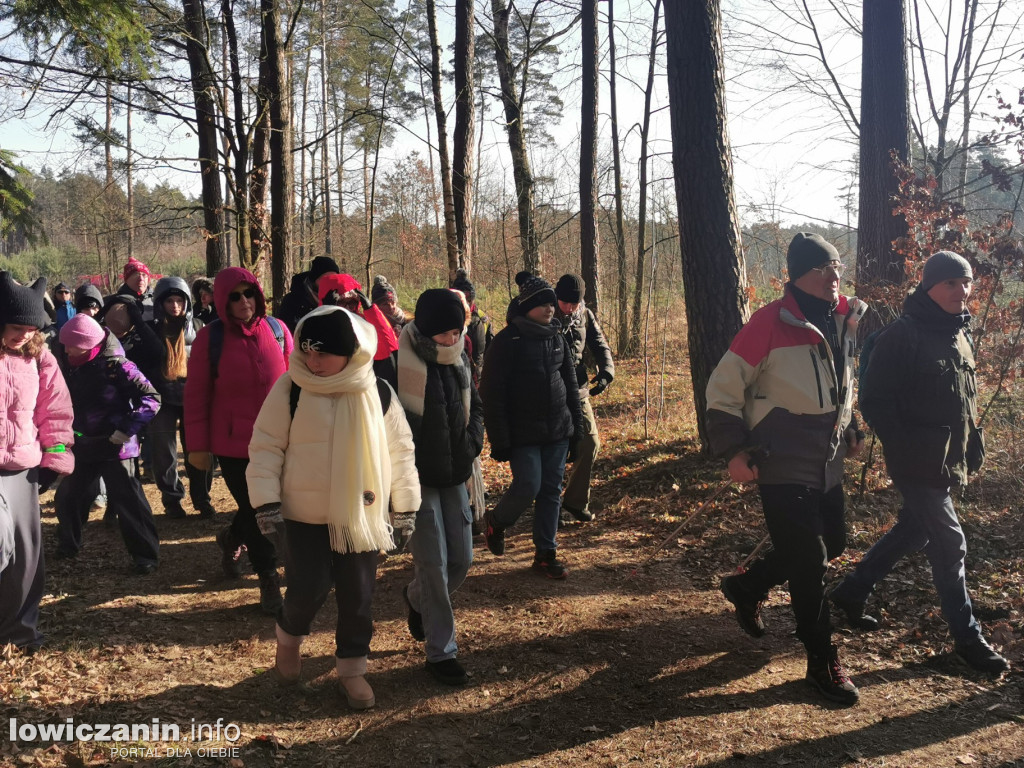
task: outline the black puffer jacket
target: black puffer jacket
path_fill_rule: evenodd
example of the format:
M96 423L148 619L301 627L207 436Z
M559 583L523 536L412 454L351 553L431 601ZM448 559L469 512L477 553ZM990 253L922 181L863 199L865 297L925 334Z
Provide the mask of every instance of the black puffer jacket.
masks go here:
M966 455L971 426L977 423L977 396L973 345L968 334L969 314L955 315L945 312L923 291L918 290L908 295L904 305L904 314L877 337L861 381L860 404L862 415L882 440L889 475L895 479L942 487L966 484L968 475Z
M470 385L470 411L468 423L456 373L453 366L427 363L427 378L424 393L424 413L420 416L406 412L415 443L415 460L421 483L425 486L437 488L451 487L464 483L471 476L474 460L482 450L484 432L482 403L475 386Z
M294 335L299 320L319 305L314 286L309 279L310 272L304 272L295 275L292 280L289 292L285 295L275 316L287 325L289 329Z
M593 312L582 304L575 312L568 316L556 308L556 316L562 325L562 332L567 342L575 367L577 383L580 388L580 397L584 398L589 396L587 363L584 357L585 350L590 350L599 373L607 373L610 378L614 378L614 362L610 348Z
M583 418L576 377L571 358L557 320L549 326L543 326L519 315L513 318L510 325L497 334L487 349L481 383L481 396L484 402L484 419L493 459L507 461L512 448L525 445L540 445L559 441L583 434Z

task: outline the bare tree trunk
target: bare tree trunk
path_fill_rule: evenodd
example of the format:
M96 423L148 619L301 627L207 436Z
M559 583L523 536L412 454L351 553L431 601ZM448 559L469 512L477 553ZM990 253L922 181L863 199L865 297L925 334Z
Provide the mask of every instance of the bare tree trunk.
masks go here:
M127 255L129 259L134 257L135 233L135 205L134 192L133 165L131 88L127 89L126 122L126 185L127 207Z
M322 181L321 195L324 203L325 231L324 249L327 256L332 256L333 251L332 236L331 195L329 190L330 172L330 154L328 137L330 128L328 124L327 98L328 90L328 63L327 50L329 43L326 15L326 0L321 0L320 9L321 37L320 55L322 134L322 161L321 165Z
M906 163L909 153L909 128L907 83L906 22L904 0L895 0L890 2L865 2L863 8L861 113L860 122L860 159L857 282L862 290L874 284L900 284L904 279L903 258L893 251L892 241L907 235L907 226L903 216L893 216L894 198L898 191L898 180L893 167L893 156Z
M617 110L617 83L614 12L614 0L608 0L609 87L614 180L615 221L614 225L617 255L617 289L618 337L617 350L619 355L624 355L629 347L629 317L627 275L627 257L625 243L625 231L622 192L621 163Z
M230 138L231 153L234 157L233 184L228 183L228 195L234 197L235 209L234 219L239 265L251 270L254 263L253 246L260 238L259 230L254 227L250 217L253 211L253 192L250 188L250 165L256 173L265 173L265 169L250 157L248 119L240 61L239 48L231 0L222 0L221 11L227 46L232 98L231 110L233 117L228 118L228 103L224 103L225 135ZM254 154L260 151L265 159L265 135L256 137L256 145L263 141L263 147L253 147Z
M216 86L215 79L209 65L204 0L183 0L184 21L186 30L186 48L190 70L196 114L198 153L202 183L202 195L206 248L206 267L208 275L215 275L225 264L222 239L223 227L223 199L221 191L218 155L216 102L214 95Z
M705 452L709 450L706 423L706 386L710 375L749 314L739 223L733 191L733 172L726 117L724 60L721 33L721 13L719 0L665 3L665 23L668 45L668 77L672 134L673 160L688 331L689 356L698 430Z
M271 174L271 278L274 306L279 306L288 289L290 226L293 207L292 190L293 179L292 172L291 105L284 63L285 52L281 34L281 18L278 0L261 0L268 64L268 84L271 129L270 140Z
M452 188L455 223L459 254L459 265L470 273L473 259L472 244L473 220L471 206L473 195L474 110L475 104L474 84L475 38L474 0L455 0L455 66L454 77L456 94Z
M649 51L648 70L641 133L639 168L638 225L637 267L633 301L633 309L628 351L634 353L639 352L640 342L641 321L647 249L646 235L648 190L648 159L651 107L655 78L656 58L658 43L658 24L661 0L655 0L652 23L651 42Z
M257 121L254 128L251 164L251 178L248 184L248 262L242 265L256 272L257 266L263 272L266 268L264 260L270 246L267 219L266 194L270 170L268 161L271 127L269 110L272 97L270 68L271 64L267 36L267 20L264 14L260 31L261 43L256 100Z
M234 224L231 217L233 204L232 185L232 140L231 119L227 109L232 97L229 45L227 31L223 28L221 36L221 58L222 70L221 74L222 84L221 99L223 124L222 135L222 152L224 161L223 174L225 185L224 226L224 251L226 259L226 265L230 266L232 261L232 228ZM228 26L224 23L222 27Z
M423 103L424 119L427 133L428 163L432 184L437 177L434 162L434 154L432 150L433 144L433 131L430 116L430 107L432 100L428 102L426 95L426 87L423 76L424 68L419 66L419 81L421 98ZM434 222L435 232L439 233L443 231L442 226L442 213L439 199L435 193L432 197L432 207L434 215Z
M299 233L298 262L297 269L301 269L305 261L307 238L305 212L307 204L306 179L306 161L307 153L305 149L305 130L308 101L308 86L311 57L310 49L307 48L307 52L301 92L302 97L301 116L297 128L299 132L299 146L303 147L300 151L300 167L299 202L298 206L299 214Z
M491 0L494 28L495 55L506 122L506 128L513 167L513 175L516 189L519 230L524 269L535 273L541 270L541 261L534 217L534 180L527 150L521 107L514 80L515 76L509 43L509 10L504 0Z
M441 90L441 66L440 59L441 51L437 32L435 0L426 0L426 11L431 52L431 81L434 109L438 132L438 150L442 187L445 237L449 277L449 282L455 279L456 271L459 267L459 254L452 189L451 166L447 138L446 119Z
M581 270L586 288L586 304L596 315L599 309L600 293L599 264L599 236L596 212L598 201L597 167L598 89L599 75L598 52L599 48L597 0L584 0L582 7L581 25L582 47L580 177L580 220Z

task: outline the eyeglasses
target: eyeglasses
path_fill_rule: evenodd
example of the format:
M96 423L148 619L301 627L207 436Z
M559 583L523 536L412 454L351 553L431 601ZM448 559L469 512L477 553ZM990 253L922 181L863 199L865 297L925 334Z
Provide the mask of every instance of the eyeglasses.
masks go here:
M842 276L846 268L844 264L840 263L831 263L818 267L813 267L812 270L816 271L823 277L829 277L831 274L838 278Z
M253 299L256 295L256 289L251 287L240 291L235 291L230 293L228 297L230 304L239 301L244 297L246 299Z

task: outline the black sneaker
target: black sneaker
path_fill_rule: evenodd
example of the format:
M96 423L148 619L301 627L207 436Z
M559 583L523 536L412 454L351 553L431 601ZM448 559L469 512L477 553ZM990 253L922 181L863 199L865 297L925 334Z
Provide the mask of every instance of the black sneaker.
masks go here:
M485 529L485 537L488 550L493 554L497 556L503 555L505 551L505 529L497 526L490 511L486 512L484 517Z
M836 595L835 589L829 596L832 604L846 616L848 623L853 627L865 631L874 631L879 628L880 624L878 619L864 612L865 606L865 602L857 602L845 600Z
M764 636L766 630L761 615L763 600L749 598L738 581L739 575L733 575L722 579L720 587L723 594L735 607L735 614L738 622L743 631L752 637L759 638Z
M451 658L437 662L433 662L427 661L425 664L426 668L435 679L440 682L448 685L457 686L465 685L469 679L466 671L455 658Z
M831 701L848 706L856 704L859 700L859 692L838 660L838 652L836 646L832 645L826 655L808 654L806 681L820 692L823 696Z
M533 561L532 568L543 573L549 578L554 579L562 579L566 578L568 572L562 563L557 559L556 550L538 550Z
M414 609L408 596L408 586L403 588L402 594L408 609L408 616L407 620L409 632L414 639L421 642L425 640L425 632L423 624L422 614Z
M281 608L283 603L280 587L280 578L275 570L259 576L260 602L260 608L265 614L276 616Z
M152 574L157 568L157 563L146 561L139 561L134 564L133 569L134 574L143 576Z
M954 647L954 653L969 666L976 670L991 674L1000 674L1009 670L1010 666L1009 662L991 647L983 637L979 637L975 641L964 644L957 643Z
M164 513L167 518L174 519L185 519L187 515L179 500L172 500L164 503Z
M246 548L244 544L237 543L232 536L230 527L226 527L217 534L216 541L222 552L221 563L224 574L229 578L238 578L241 574L241 566L239 561L242 553Z
M583 509L576 509L567 505L563 504L562 509L570 514L573 518L579 522L590 522L594 520L594 516L586 505Z
M194 509L199 513L200 518L205 519L213 519L216 515L216 510L210 501L206 501L197 504L193 504Z

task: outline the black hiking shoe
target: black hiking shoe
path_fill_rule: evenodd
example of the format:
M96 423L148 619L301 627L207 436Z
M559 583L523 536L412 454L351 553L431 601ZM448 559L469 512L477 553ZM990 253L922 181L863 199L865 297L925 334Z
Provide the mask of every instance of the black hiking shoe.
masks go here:
M850 707L859 701L859 692L844 669L839 661L837 647L833 644L825 655L809 653L807 665L806 681L820 692L823 696L831 701Z
M459 686L467 684L469 679L466 671L462 666L455 658L451 658L437 662L433 662L427 661L425 664L427 671L438 681L446 685Z
M845 600L836 595L836 589L829 596L833 605L846 616L848 623L853 627L865 631L876 631L880 625L879 619L864 612L865 603Z
M193 504L194 509L198 512L201 519L213 519L216 515L216 510L210 501L197 503Z
M563 503L562 509L570 514L577 522L590 522L595 519L593 514L586 505L583 509L577 509L564 504Z
M1000 674L1009 670L1010 666L1009 662L990 646L982 636L975 641L963 644L957 643L954 647L954 654L972 668L979 671L991 674Z
M557 560L556 550L537 550L532 566L533 569L541 572L549 578L554 579L562 579L566 578L568 572L561 561Z
M505 551L505 529L497 526L490 511L486 512L484 517L485 529L485 537L488 550L493 554L497 556L503 555Z
M408 616L407 621L410 634L414 639L421 642L425 640L425 632L423 624L422 614L414 609L408 596L408 586L403 588L402 594L408 609Z
M226 527L217 534L216 541L222 552L221 565L225 576L229 578L238 578L241 574L241 566L239 562L242 552L246 550L246 546L234 540L230 527Z
M185 519L188 515L178 499L173 499L164 503L164 513L167 518L172 519Z
M262 612L269 615L276 616L281 608L283 603L280 587L280 579L276 571L272 571L259 576L260 602L260 608Z
M756 638L763 637L766 630L761 615L763 600L748 597L738 580L739 575L733 575L722 579L720 587L723 594L734 606L736 618L742 630L747 634Z

